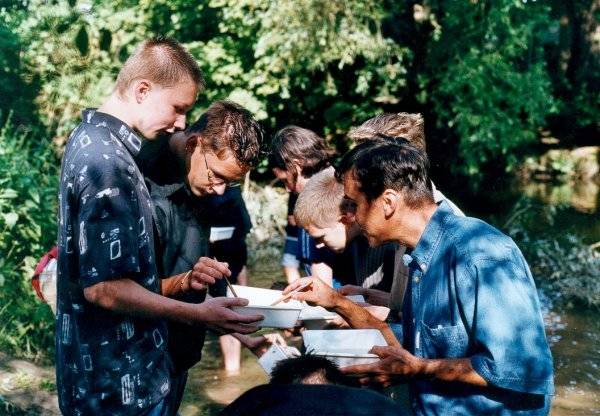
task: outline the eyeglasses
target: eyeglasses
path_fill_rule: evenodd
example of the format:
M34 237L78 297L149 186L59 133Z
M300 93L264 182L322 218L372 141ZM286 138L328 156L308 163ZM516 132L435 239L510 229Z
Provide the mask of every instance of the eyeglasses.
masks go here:
M209 183L212 188L224 185L228 187L235 186L236 184L234 181L232 184L232 181L216 175L208 165L206 155L203 151L203 156L205 161L205 165L207 173L207 178Z

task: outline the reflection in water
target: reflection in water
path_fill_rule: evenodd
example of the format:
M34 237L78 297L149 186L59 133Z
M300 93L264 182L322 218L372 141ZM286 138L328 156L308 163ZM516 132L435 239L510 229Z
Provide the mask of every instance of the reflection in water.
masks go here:
M548 300L542 296L544 319L554 361L556 394L553 403L552 415L556 416L600 414L600 322L597 311L585 311L570 310L560 311L552 310Z
M204 355L200 363L193 368L190 372L183 403L180 409L181 416L217 415L223 407L254 386L266 383L269 378L258 364L256 358L248 350L243 351L241 371L239 375L231 376L227 375L222 366L217 336L209 336L204 349Z
M554 206L559 205L571 206L577 211L585 213L594 213L598 211L598 207L600 190L600 185L594 181L590 180L588 181L572 181L559 185L547 182L529 182L521 186L524 194L529 197L541 200L543 203Z

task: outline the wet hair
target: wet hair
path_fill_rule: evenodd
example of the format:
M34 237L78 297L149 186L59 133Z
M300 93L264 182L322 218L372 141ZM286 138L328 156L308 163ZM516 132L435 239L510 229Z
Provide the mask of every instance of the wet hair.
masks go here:
M411 208L418 208L425 204L434 202L432 189L428 174L429 164L427 155L403 138L391 137L379 137L379 138L361 143L344 155L336 170L336 179L342 183L345 174L349 171L358 183L359 189L365 196L369 203L380 196L387 189L392 189L402 193L406 204Z
M341 213L341 205L343 201L344 193L343 186L336 179L333 167L324 170L314 175L307 183L302 191L299 195L294 210L294 215L297 225L304 228L311 224L320 228L325 228L330 226L337 221L338 217Z
M232 153L241 167L246 168L252 168L258 163L263 136L262 129L251 113L239 104L226 100L214 102L198 120L186 129L185 133L188 138L186 145L188 151L193 151L200 137L202 145L213 151L219 157L223 157L228 150Z
M279 168L296 174L293 164L297 164L300 167L302 175L307 178L331 165L330 161L336 152L326 145L325 140L312 131L307 129L296 126L287 126L277 132L273 138L271 145L271 150L269 156L269 163L271 168Z
M418 113L406 113L387 113L376 116L366 121L358 127L352 128L348 134L348 138L358 143L381 136L396 137L401 137L407 140L421 151L425 152L426 148L424 121L422 115Z
M346 376L340 372L339 367L327 358L313 355L302 355L304 356L290 358L279 361L275 366L271 373L270 384L327 384L348 385L349 382Z
M174 39L163 37L155 37L144 41L138 46L124 64L117 77L116 88L119 94L124 94L133 82L140 79L147 79L163 87L172 87L187 78L197 86L200 91L205 85L200 68L192 55L179 43Z

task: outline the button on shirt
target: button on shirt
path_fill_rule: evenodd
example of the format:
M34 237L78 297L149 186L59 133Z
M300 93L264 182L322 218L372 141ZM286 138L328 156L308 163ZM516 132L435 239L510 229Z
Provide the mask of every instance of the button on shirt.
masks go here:
M93 305L85 299L83 290L100 282L123 278L130 278L151 292L160 293L159 281L155 261L152 207L150 196L134 159L140 150L141 140L127 125L112 116L87 109L83 114L83 121L72 133L67 144L62 164L59 197L58 309L56 331L56 365L59 402L62 414L79 415L141 415L168 394L170 361L166 352L167 334L165 322L157 319L144 319L117 313Z
M490 386L481 388L464 384L421 380L411 383L411 401L416 415L444 414L503 415L515 414L540 415L548 413L553 386L552 358L546 340L537 292L528 266L519 249L511 239L479 219L455 216L447 202L442 202L428 224L416 247L402 258L409 269L409 277L403 312L404 347L419 358L470 358L472 367Z

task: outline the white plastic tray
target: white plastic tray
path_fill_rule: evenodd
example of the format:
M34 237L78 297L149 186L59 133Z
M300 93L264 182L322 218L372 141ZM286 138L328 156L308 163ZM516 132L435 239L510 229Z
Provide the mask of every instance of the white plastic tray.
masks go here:
M257 323L258 326L268 328L291 328L295 326L303 307L303 303L293 300L286 303L282 302L274 306L269 306L281 297L281 291L237 285L233 285L235 291L238 296L249 300L249 305L244 307L232 307L232 310L245 315L249 315L257 313L263 315L265 319ZM234 297L231 291L228 287L227 292L227 297Z
M387 343L379 330L373 329L350 329L348 330L306 330L302 333L305 348L307 353L323 356L335 362L341 367L350 365L372 363L379 360L378 356L368 353L373 346L386 346Z
M285 359L300 356L300 352L294 347L288 346L284 346L276 344L272 344L266 352L260 357L258 361L261 367L264 369L266 373L270 375L273 369L278 362Z
M229 239L231 238L235 229L235 227L211 227L209 241L212 242Z

